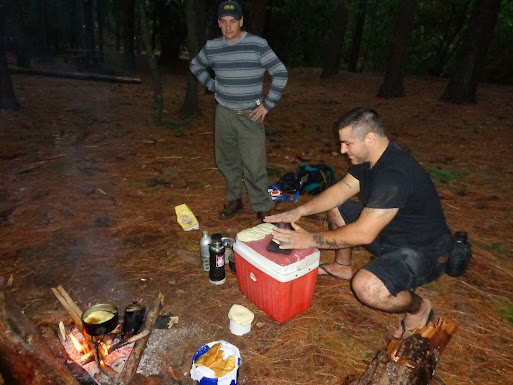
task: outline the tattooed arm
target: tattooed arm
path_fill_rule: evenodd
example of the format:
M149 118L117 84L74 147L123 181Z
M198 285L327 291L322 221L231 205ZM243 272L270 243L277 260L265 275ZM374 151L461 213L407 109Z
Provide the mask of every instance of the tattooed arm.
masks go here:
M273 233L273 238L285 242L290 242L285 246L281 248L289 248L300 249L312 247L316 247L322 249L338 249L351 247L371 243L398 212L399 208L387 209L380 209L364 208L359 218L356 222L347 225L332 231L327 231L316 233L310 233L293 223L292 224L296 231L280 229L275 229Z

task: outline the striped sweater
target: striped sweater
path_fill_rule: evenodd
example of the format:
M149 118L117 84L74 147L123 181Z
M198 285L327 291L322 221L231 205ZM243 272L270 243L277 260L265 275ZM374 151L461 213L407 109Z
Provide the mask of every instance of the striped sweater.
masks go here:
M227 42L223 36L213 40L209 40L199 53L190 63L190 69L200 82L213 92L218 103L232 110L245 110L254 109L261 101L268 111L273 108L280 98L288 79L288 73L284 65L269 46L266 40L260 37L244 32L241 38L234 42ZM268 94L263 101L263 78L266 70L271 74L272 83ZM215 80L211 77L207 70L209 66L215 71Z

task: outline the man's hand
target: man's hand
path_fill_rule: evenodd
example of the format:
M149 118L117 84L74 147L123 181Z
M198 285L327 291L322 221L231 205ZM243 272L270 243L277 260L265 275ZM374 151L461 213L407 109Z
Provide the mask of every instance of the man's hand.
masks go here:
M262 104L257 107L257 108L252 111L251 111L249 115L252 121L257 121L261 120L263 122L268 112L264 107L263 104Z
M296 230L289 230L283 229L276 227L273 231L272 235L274 239L280 241L280 249L304 249L308 248L313 247L314 243L313 239L313 235L296 224L292 222L291 225Z
M264 218L264 222L271 223L278 223L282 222L287 223L297 222L302 216L302 207L298 207L294 209L293 210L284 212L279 214L268 216Z

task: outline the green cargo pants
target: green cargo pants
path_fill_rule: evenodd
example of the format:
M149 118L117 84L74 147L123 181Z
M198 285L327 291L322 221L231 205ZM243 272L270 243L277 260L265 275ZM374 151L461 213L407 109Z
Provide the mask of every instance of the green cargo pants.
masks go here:
M272 210L274 204L268 192L268 180L266 166L265 129L262 122L255 122L250 119L248 112L238 113L218 104L215 116L215 150L217 166L225 178L226 182L226 200L231 201L242 198L243 194L242 180L245 183L250 200L252 209L257 212Z

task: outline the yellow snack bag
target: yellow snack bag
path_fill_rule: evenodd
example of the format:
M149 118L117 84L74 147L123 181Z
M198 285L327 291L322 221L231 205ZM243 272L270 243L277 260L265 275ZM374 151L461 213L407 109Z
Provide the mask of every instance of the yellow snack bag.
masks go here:
M192 211L188 208L186 204L183 204L175 207L175 211L177 218L178 222L185 231L195 230L199 229L199 225L197 220Z

